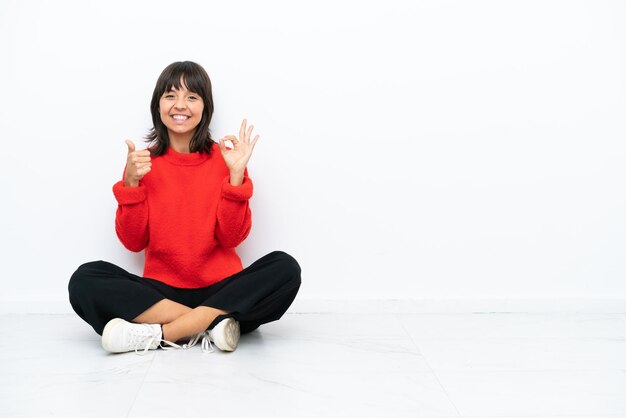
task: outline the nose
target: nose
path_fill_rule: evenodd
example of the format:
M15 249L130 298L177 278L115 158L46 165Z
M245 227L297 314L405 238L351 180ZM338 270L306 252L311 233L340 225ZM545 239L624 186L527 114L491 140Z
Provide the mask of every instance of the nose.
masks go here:
M176 109L185 109L186 107L186 103L184 97L178 97L174 105Z

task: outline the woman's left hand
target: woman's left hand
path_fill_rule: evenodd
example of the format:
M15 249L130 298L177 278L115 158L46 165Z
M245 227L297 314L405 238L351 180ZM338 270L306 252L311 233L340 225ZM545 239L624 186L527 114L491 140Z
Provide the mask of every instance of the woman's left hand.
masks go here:
M250 125L246 130L247 119L244 119L240 128L239 139L233 135L228 135L219 140L219 145L222 156L231 174L231 185L233 182L233 177L243 179L244 171L250 158L255 145L259 138L258 134L251 142L250 137L254 126ZM230 140L233 145L233 149L227 149L224 142Z

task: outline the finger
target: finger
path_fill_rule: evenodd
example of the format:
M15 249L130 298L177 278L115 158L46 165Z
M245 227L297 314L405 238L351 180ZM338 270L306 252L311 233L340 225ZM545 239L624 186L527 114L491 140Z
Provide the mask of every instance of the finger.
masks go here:
M242 123L239 134L239 138L244 138L245 133L246 129L247 120L244 118L242 122Z
M250 126L247 131L245 139L246 142L250 142L249 141L251 134L252 131L254 127L254 125L250 125Z
M145 157L139 156L135 154L131 159L132 162L137 163L146 163L151 161L151 158L149 157Z
M132 141L127 139L125 142L127 144L128 148L128 152L130 155L130 153L135 151L135 145Z
M137 173L138 175L143 176L149 172L151 171L151 167L143 167L139 169L138 168Z
M256 135L252 142L251 141L251 146L253 150L254 148L254 147L260 137L259 135Z
M143 157L150 157L151 155L150 151L146 149L138 151L137 152L136 150L135 155Z
M220 148L221 151L224 152L226 151L225 142L224 138L223 138L221 139L220 139L218 144Z

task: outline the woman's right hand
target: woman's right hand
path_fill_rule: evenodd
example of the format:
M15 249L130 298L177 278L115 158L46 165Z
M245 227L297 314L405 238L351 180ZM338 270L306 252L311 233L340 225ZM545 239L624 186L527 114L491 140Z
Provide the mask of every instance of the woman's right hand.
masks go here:
M124 183L125 187L138 187L140 180L151 170L150 151L146 149L138 151L135 150L135 144L130 140L124 140L128 147L128 152L127 161L124 179Z

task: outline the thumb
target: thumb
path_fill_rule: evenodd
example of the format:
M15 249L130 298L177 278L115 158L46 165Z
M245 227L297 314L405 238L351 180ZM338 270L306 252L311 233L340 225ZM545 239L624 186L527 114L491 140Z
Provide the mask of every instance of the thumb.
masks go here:
M127 139L125 142L127 144L128 148L128 153L134 152L135 150L135 145L132 141Z

